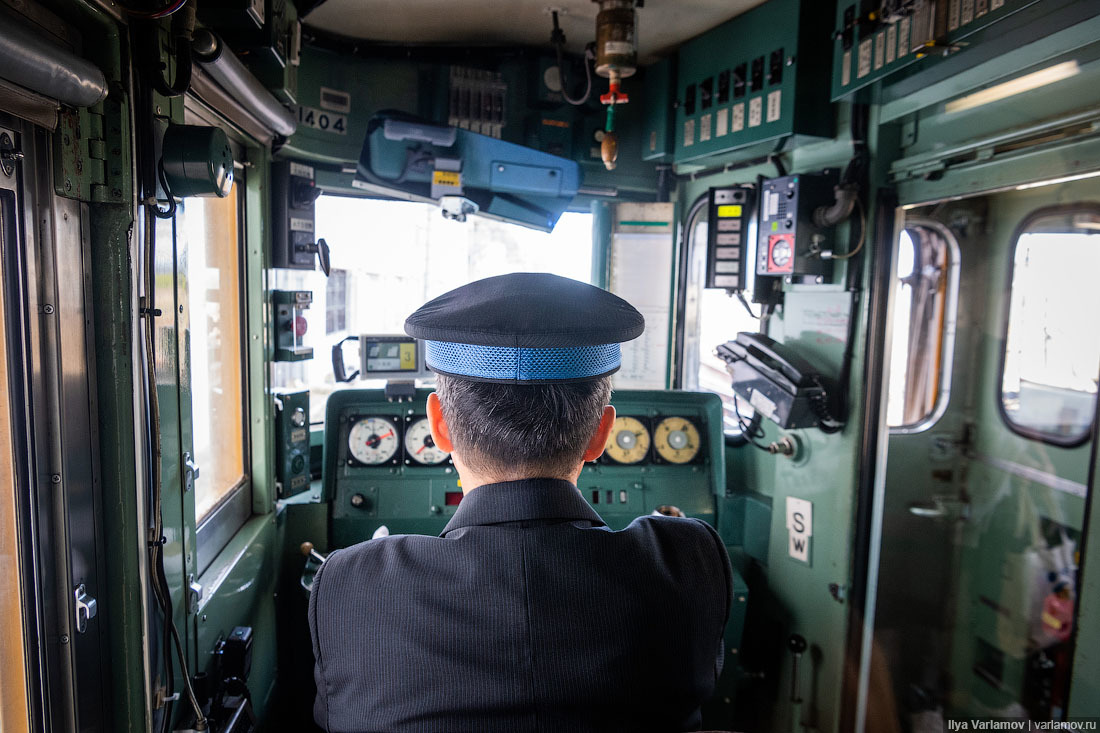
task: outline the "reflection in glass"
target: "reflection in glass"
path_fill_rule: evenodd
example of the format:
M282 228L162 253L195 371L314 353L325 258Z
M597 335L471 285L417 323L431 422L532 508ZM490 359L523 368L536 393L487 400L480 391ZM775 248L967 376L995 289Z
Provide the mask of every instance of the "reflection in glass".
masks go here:
M244 458L244 418L238 190L236 186L227 198L189 198L182 205L178 225L181 238L187 242L186 288L189 299L190 339L190 363L194 459L201 472L196 482L196 521L200 522L226 496L239 486L245 477Z
M1095 283L1095 274L1100 266L1100 231L1076 227L1062 215L1038 219L1018 240L1015 253L1001 398L1007 418L1017 426L1059 442L1075 442L1090 431L1096 399L1098 370L1100 366L1100 331L1089 323L1100 308L1100 292Z

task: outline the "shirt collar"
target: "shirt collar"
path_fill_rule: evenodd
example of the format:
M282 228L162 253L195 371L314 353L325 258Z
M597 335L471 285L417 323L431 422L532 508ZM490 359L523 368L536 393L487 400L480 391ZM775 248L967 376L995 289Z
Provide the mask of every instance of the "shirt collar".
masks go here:
M465 527L528 520L550 519L590 521L596 526L606 525L601 518L582 497L580 493L572 483L564 480L539 478L482 485L464 496L455 513L440 536L445 536L448 532Z

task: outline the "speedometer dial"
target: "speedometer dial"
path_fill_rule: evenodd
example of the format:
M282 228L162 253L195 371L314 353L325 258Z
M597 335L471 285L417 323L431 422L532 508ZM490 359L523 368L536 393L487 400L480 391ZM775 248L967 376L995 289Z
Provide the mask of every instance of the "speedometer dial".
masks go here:
M422 465L437 465L447 460L448 454L436 445L430 431L429 425L426 418L420 418L413 421L406 429L404 444L407 456L413 461Z
M605 450L609 458L618 464L634 464L643 460L648 453L651 441L649 432L643 423L636 418L623 416L616 418Z
M350 429L348 438L349 452L354 460L363 465L379 465L392 460L399 446L396 427L390 419L383 417L366 417L355 422Z
M654 431L654 443L657 454L663 459L670 463L683 464L692 461L699 453L701 441L699 432L695 425L687 418L679 417L667 417L659 422Z

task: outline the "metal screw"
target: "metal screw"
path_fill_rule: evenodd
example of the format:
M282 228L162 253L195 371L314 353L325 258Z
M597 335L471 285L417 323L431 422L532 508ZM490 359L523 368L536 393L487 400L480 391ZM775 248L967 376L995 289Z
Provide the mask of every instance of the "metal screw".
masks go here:
M61 645L62 644L68 644L69 640L69 636L63 634L60 638Z
M178 312L182 314L184 309L182 304L178 306Z
M46 304L43 308L43 312L48 315L52 315L54 312L54 307L50 304Z
M505 170L505 166L503 165L498 165L498 172L504 172Z
M67 179L66 179L64 183L64 187L66 191L71 191L72 189L72 184L71 180Z
M61 478L60 474L52 474L51 477L51 483L56 484L60 484L61 482Z

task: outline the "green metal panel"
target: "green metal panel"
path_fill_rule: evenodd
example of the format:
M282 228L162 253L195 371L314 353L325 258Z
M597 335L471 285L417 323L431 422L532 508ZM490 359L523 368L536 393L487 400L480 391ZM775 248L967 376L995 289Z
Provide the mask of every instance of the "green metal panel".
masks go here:
M446 493L460 491L457 472L449 465L427 467L398 464L368 468L347 466L348 417L382 416L403 419L425 415L424 401L431 390L420 389L413 404L389 403L381 390L340 390L331 395L327 404L323 482L327 497L331 500L331 546L347 546L370 538L375 530L384 524L392 533L439 534L457 506L447 504ZM648 514L664 503L678 506L686 514L715 524L715 494L725 493L721 403L715 394L617 390L611 399L620 415L636 416L651 421L670 416L684 416L699 424L705 444L701 461L686 466L650 462L632 466L586 464L577 487L613 529L623 528L639 515Z
M915 66L922 69L934 65L950 52L962 49L967 52L985 39L977 33L1033 4L1037 0L980 0L966 3L955 1L950 3L928 4L912 15L908 15L891 24L867 19L869 4L853 0L840 0L836 13L835 40L833 56L832 93L834 100L846 97L905 68ZM939 39L942 45L928 48L923 44L930 36Z
M646 104L643 119L641 156L643 160L666 163L672 161L673 145L673 128L675 116L674 96L676 92L676 57L671 57L660 61L646 68L645 84Z
M100 461L104 507L109 507L103 517L107 596L100 599L102 618L110 618L111 700L113 730L136 733L148 729L143 680L143 629L145 622L142 608L141 545L146 530L140 526L136 474L134 395L141 390L133 381L135 352L132 298L133 271L129 230L132 224L132 212L129 206L91 206L91 275L96 285L92 290L94 320L96 372L114 377L97 379Z
M680 163L796 134L817 137L830 137L833 129L827 92L828 76L828 37L821 31L830 22L833 4L824 0L773 0L737 17L680 47L677 90L678 104L673 132L675 162ZM730 99L724 100L719 96L723 75L730 74ZM744 92L740 93L736 81L740 71L745 77ZM781 78L771 79L774 58L774 72ZM702 90L711 88L710 96Z

